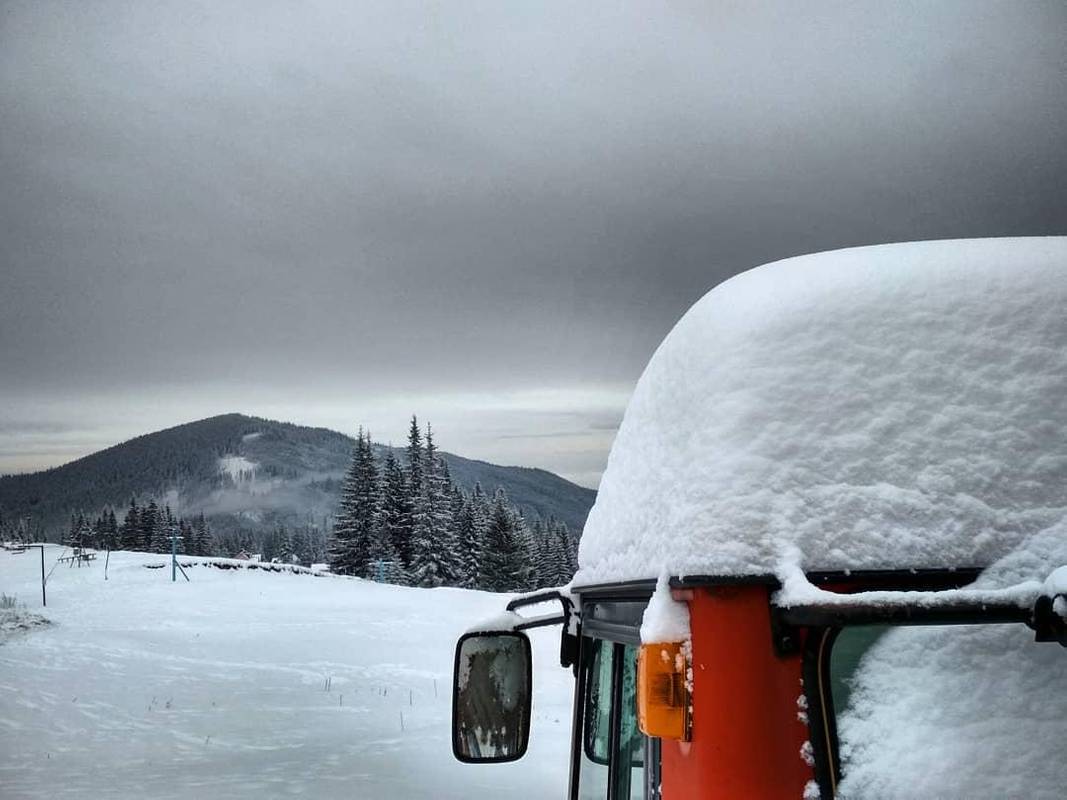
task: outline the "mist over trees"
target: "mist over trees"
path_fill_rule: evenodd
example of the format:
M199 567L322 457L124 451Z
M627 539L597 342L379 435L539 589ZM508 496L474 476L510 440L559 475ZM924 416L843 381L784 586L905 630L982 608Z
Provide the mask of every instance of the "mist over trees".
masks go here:
M427 587L452 586L500 591L524 590L567 583L576 571L576 542L565 524L556 520L527 519L499 487L490 499L479 482L468 493L453 483L446 461L439 456L429 424L424 435L413 415L403 464L389 452L379 469L370 435L360 429L349 468L343 480L340 502L328 550L331 571L386 582Z

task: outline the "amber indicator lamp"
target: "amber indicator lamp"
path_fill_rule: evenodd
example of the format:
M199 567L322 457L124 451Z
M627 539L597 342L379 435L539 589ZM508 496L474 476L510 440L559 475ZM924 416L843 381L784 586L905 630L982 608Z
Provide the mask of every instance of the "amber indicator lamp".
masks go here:
M682 643L653 643L640 646L638 661L638 713L640 730L648 736L687 741L690 737L690 698L687 686L687 659Z

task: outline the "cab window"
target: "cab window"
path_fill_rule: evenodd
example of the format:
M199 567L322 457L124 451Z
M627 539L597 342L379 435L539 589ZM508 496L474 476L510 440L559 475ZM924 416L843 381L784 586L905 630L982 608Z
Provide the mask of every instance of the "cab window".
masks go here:
M846 715L864 714L863 709L854 707L857 675L861 668L878 666L878 659L886 657L887 651L874 648L886 636L898 628L889 624L847 626L840 629L824 629L815 633L815 638L823 638L825 642L818 686L821 697L812 697L813 702L822 706L818 714L813 715L812 745L819 743L817 761L825 760L821 778L823 798L831 798L867 796L869 787L849 786L844 793L839 791L842 783L848 779L848 759L841 757L837 726L838 719ZM946 717L961 716L957 704L964 698L948 695L939 698L942 712ZM938 741L927 740L922 729L917 727L912 734L913 746L920 751L938 747ZM969 633L962 627L944 627L937 632L944 637L965 636ZM945 769L959 769L963 765L948 765ZM872 702L869 697L861 702Z
M577 797L581 800L632 800L657 797L653 792L659 780L653 781L645 764L658 761L658 751L638 727L636 713L636 674L637 648L630 645L601 640L586 639L584 643L586 655L583 666L584 692L584 705L579 777Z
M837 787L842 778L837 729L837 715L849 707L856 672L867 653L891 627L887 625L857 625L838 629L828 628L813 629L810 639L810 660L806 659L806 687L809 699L808 715L811 728L811 741L816 757L816 772L824 800L838 796Z
M579 800L601 800L607 797L611 738L612 676L614 644L600 639L591 647L592 655L586 659L584 678L586 682L583 738L582 745L582 761L579 776Z

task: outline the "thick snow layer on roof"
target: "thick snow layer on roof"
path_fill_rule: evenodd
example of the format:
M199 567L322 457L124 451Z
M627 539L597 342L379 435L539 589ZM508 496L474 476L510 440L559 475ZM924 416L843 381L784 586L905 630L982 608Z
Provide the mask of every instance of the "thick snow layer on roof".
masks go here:
M1033 631L1019 624L951 627L900 628L883 635L863 659L853 683L849 706L837 715L844 778L838 796L868 800L908 797L1062 799L1067 782L1067 760L1063 756L1063 733L1067 712L1067 652L1057 644L1035 643ZM1067 562L1067 524L1058 524L1036 535L983 574L974 587L984 589L1042 581L1053 570Z
M1065 517L1067 504L1067 237L926 242L850 249L781 261L746 272L715 288L689 311L661 344L640 380L624 418L582 539L577 584L657 576L665 568L673 574L772 574L786 549L796 548L805 570L989 565L1027 537Z

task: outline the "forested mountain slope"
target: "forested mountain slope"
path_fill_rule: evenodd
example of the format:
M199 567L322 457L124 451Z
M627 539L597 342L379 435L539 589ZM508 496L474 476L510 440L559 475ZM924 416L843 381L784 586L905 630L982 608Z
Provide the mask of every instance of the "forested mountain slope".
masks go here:
M355 440L335 431L268 420L234 413L189 423L138 437L64 465L37 473L0 477L0 511L7 520L27 517L56 535L68 525L71 513L92 514L111 504L121 514L132 497L168 503L176 513L191 515L203 510L217 530L237 529L262 530L278 524L300 524L335 512L340 478L348 465ZM469 490L479 480L488 493L502 486L514 504L532 516L555 517L579 532L596 493L544 470L496 465L443 453L455 483ZM377 452L382 455L387 448L378 445Z

